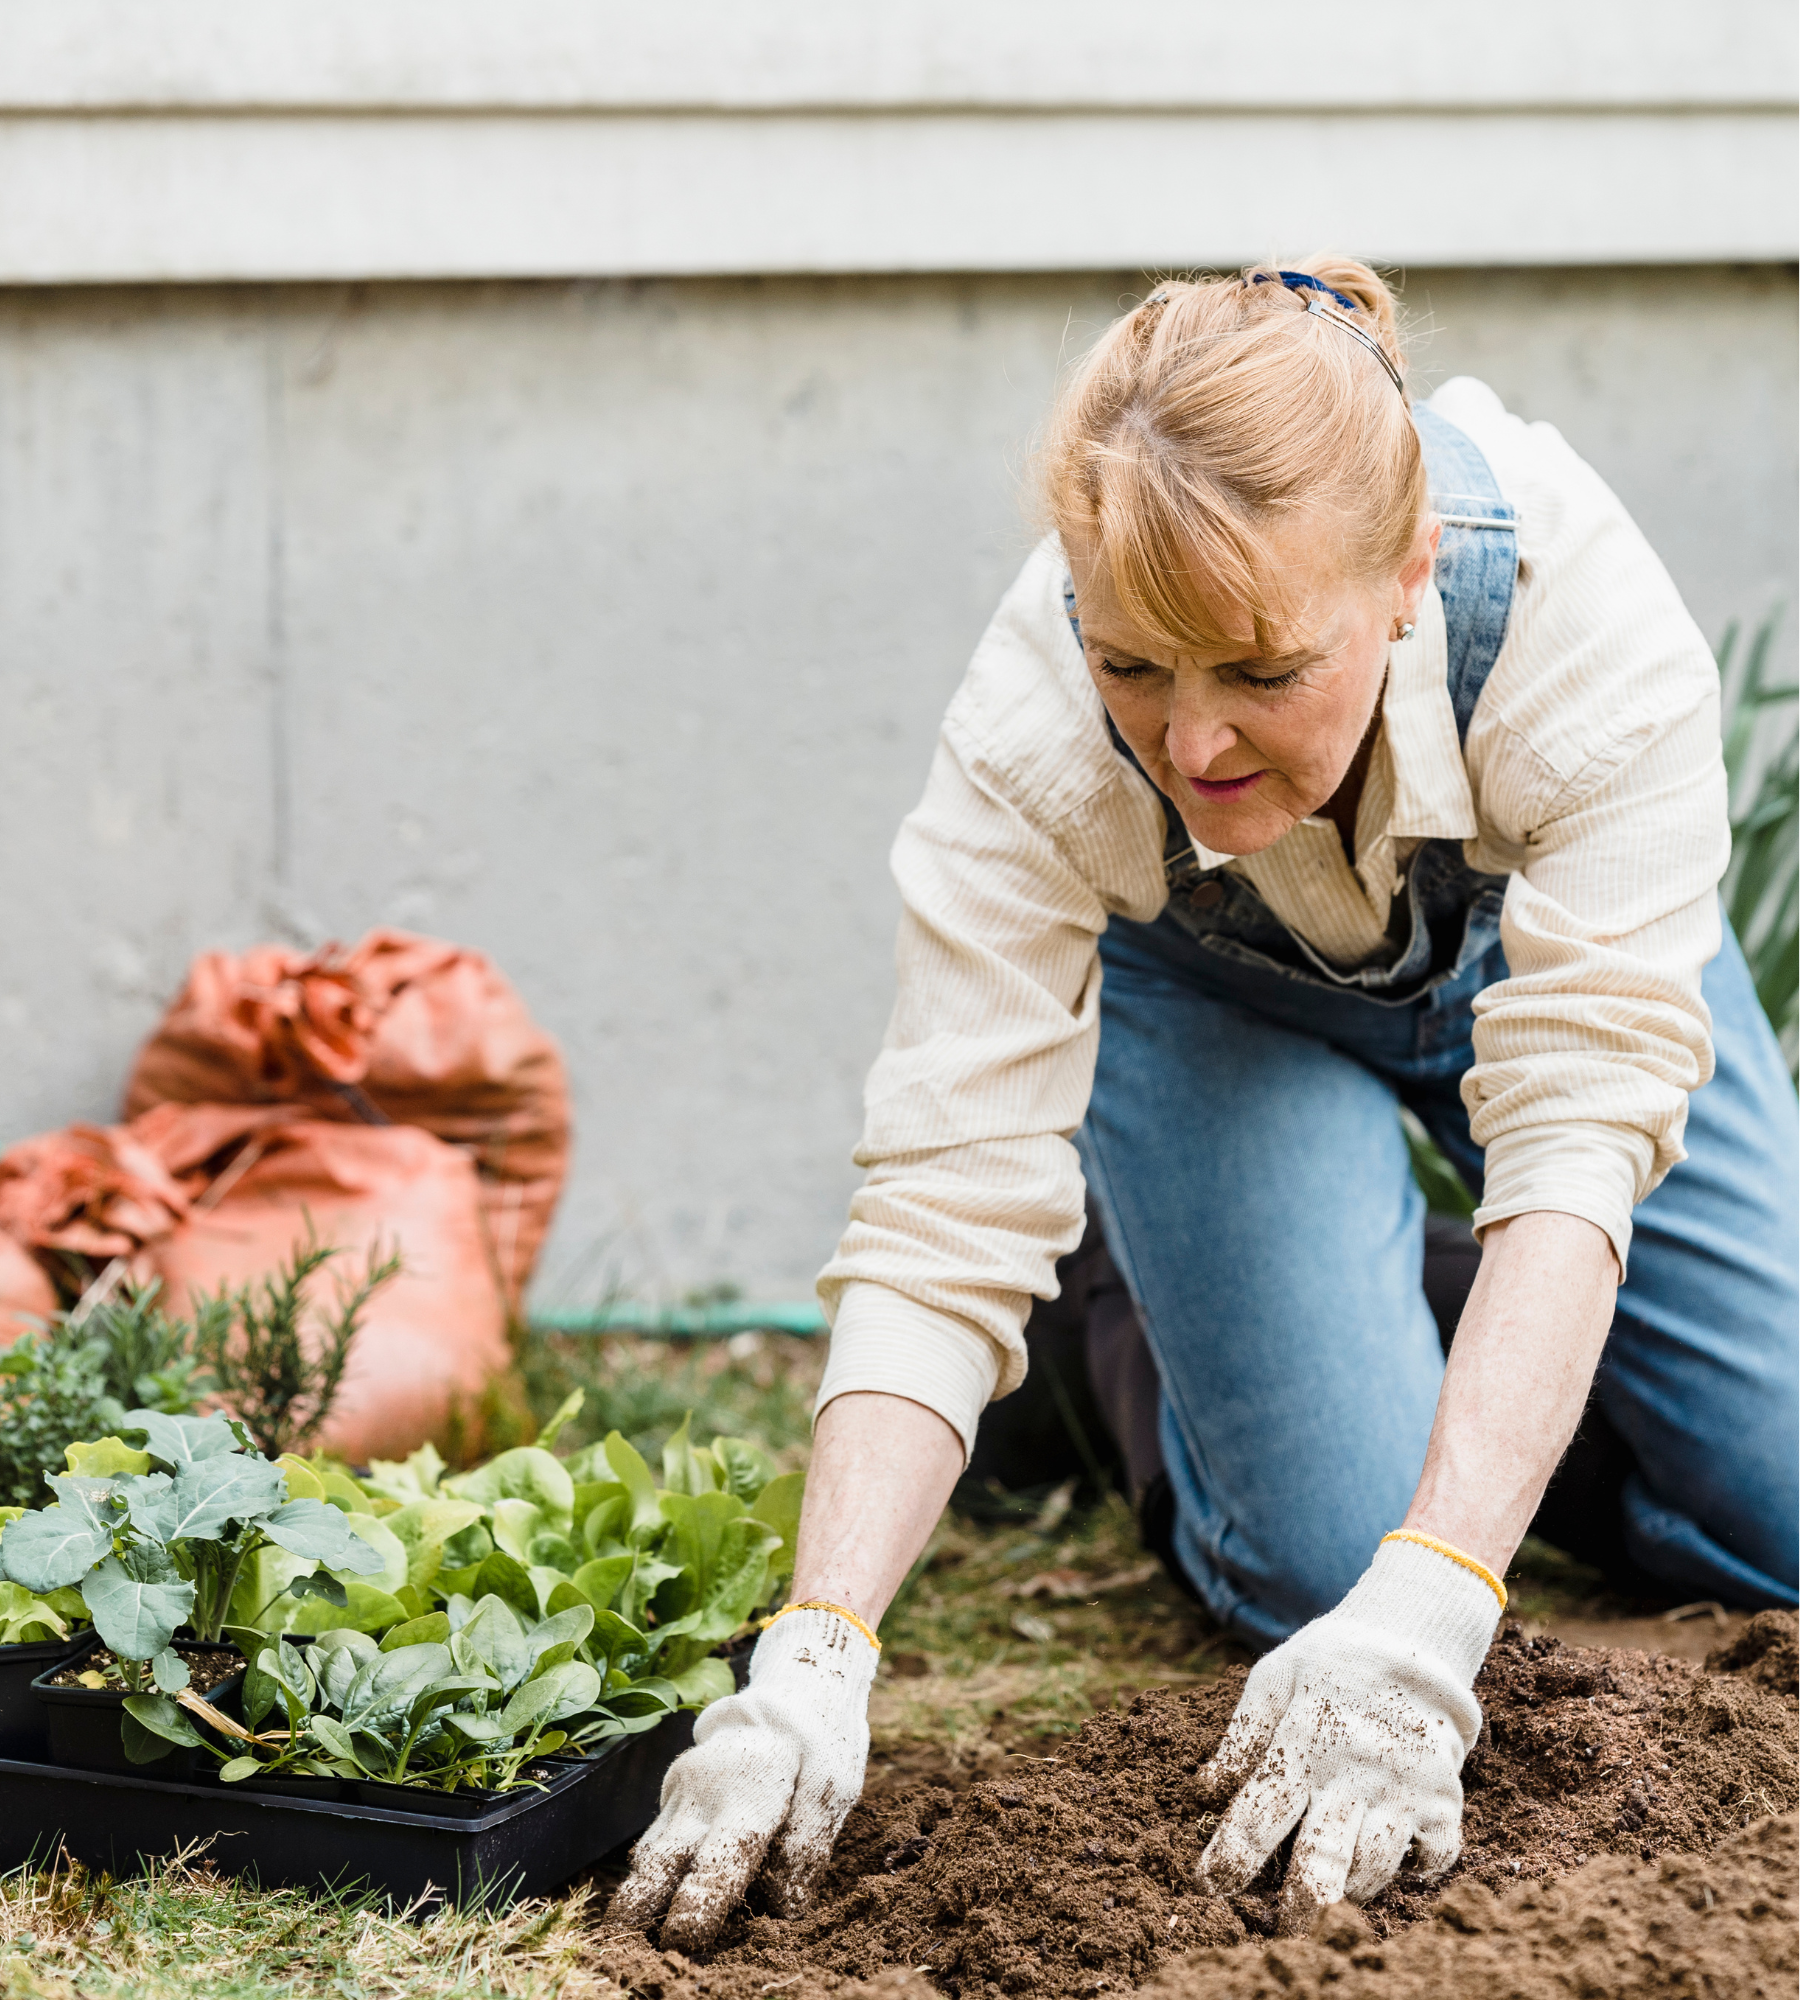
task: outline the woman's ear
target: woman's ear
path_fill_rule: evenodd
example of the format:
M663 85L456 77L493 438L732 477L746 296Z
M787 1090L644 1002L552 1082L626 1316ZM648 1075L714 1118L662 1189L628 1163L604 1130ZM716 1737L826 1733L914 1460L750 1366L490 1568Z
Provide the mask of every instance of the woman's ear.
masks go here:
M1430 579L1442 532L1442 523L1432 518L1417 538L1398 579L1402 600L1400 616L1409 621L1415 619L1427 583Z

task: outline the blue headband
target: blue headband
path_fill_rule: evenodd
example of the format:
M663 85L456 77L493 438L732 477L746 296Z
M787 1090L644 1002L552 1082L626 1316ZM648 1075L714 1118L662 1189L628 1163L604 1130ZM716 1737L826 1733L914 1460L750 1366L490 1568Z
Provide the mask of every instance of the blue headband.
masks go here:
M1357 310L1355 301L1308 273L1278 269L1274 276L1289 290L1309 290L1325 294L1347 310ZM1269 273L1257 271L1250 280L1252 284L1270 282Z

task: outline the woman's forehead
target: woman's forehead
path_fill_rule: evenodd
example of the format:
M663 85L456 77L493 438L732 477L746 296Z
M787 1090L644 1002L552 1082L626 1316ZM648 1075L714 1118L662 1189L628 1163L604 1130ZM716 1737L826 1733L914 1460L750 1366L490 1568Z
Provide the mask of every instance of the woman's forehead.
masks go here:
M1274 622L1265 617L1259 643L1257 616L1250 606L1207 591L1199 580L1179 594L1190 612L1182 630L1171 634L1134 615L1105 564L1073 548L1069 552L1083 636L1090 643L1145 659L1174 652L1264 657L1292 662L1326 657L1338 647L1350 592L1346 583L1313 584L1303 601Z

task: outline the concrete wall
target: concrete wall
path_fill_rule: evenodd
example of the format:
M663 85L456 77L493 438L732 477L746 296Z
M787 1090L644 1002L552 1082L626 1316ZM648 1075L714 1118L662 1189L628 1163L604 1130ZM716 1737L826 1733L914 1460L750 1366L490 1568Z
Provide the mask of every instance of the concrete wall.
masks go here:
M576 1082L580 1152L540 1295L579 1302L613 1272L650 1295L729 1278L761 1296L804 1295L841 1219L863 1074L887 1012L894 905L884 854L923 777L938 714L1031 535L1020 506L1029 435L1063 356L1142 286L1129 275L36 290L0 292L0 679L6 722L0 830L10 948L0 960L0 1140L113 1108L130 1052L196 949L272 935L350 937L378 921L423 928L491 950L565 1046ZM1522 412L1558 423L1633 505L1708 631L1790 589L1795 535L1794 275L1787 267L1413 272L1406 297L1430 330L1427 373L1481 372Z

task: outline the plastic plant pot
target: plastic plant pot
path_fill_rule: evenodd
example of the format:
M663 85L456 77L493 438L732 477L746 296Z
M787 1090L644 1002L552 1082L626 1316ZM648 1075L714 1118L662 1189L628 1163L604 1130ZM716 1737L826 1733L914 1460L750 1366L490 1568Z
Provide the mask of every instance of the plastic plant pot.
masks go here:
M63 1639L0 1646L0 1757L40 1761L48 1755L43 1710L31 1686L34 1679L88 1644L92 1634L80 1630Z
M498 1906L519 1896L545 1895L633 1839L655 1818L666 1767L691 1738L693 1716L672 1715L656 1729L611 1745L580 1766L560 1766L540 1790L529 1786L502 1793L481 1817L460 1817L442 1810L450 1795L402 1787L439 1810L397 1812L353 1799L319 1800L219 1783L211 1758L204 1773L183 1783L22 1761L0 1761L0 1873L56 1851L118 1877L129 1875L193 1842L208 1839L221 1874L249 1874L264 1885L347 1890L363 1884L402 1903L433 1893L466 1905Z
M431 1787L364 1780L351 1781L350 1792L361 1803L389 1811L408 1812L436 1818L480 1819L523 1798L541 1795L544 1787L562 1768L546 1761L530 1768L539 1775L538 1784L525 1783L505 1791L466 1789L448 1792Z
M266 1776L250 1777L221 1788L227 1790L239 1789L285 1797L314 1800L337 1801L343 1794L343 1781L335 1776L318 1776L279 1773Z
M127 1691L51 1685L54 1676L96 1648L101 1642L91 1634L84 1647L43 1669L29 1685L41 1709L50 1762L59 1765L144 1778L180 1781L193 1770L197 1751L173 1744L165 1755L147 1763L135 1763L126 1756L121 1728ZM223 1709L241 1686L242 1670L209 1690L206 1699ZM204 1651L234 1651L230 1647L208 1646ZM178 1641L176 1651L186 1653L189 1645Z

